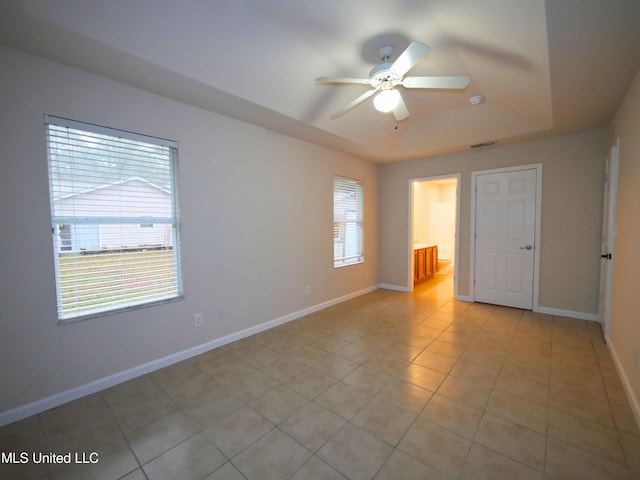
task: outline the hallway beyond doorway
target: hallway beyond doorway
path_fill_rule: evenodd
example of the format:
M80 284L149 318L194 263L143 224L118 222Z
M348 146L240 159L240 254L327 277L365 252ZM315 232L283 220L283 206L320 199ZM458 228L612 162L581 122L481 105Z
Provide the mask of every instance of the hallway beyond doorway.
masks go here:
M449 261L441 260L438 263L438 271L430 278L424 281L414 285L414 295L430 297L444 300L447 299L452 299L454 296L454 264Z
M414 179L410 183L411 208L410 213L410 226L409 291L418 288L418 284L422 282L424 277L419 274L431 276L434 269L429 268L429 262L426 263L426 272L421 269L420 254L426 247L426 256L429 257L429 249L433 248L436 253L436 260L440 268L451 264L452 281L449 292L453 297L458 294L457 276L453 275L456 267L459 247L457 238L459 227L459 194L460 174L452 174L451 175Z

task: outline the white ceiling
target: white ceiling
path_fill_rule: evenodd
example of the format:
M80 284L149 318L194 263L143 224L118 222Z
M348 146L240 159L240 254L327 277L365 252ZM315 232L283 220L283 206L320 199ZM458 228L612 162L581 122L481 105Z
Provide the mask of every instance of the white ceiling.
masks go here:
M0 43L270 129L381 163L468 149L469 145L489 141L502 143L608 126L632 79L640 67L640 0L285 0L4 0L0 8ZM371 87L361 85L331 86L314 84L317 76L344 76L365 77L378 61L377 48L390 43L398 54L414 39L434 48L408 75L469 75L472 81L464 91L402 90L411 117L395 125L393 116L376 112L370 100L333 121L330 115ZM474 95L484 95L485 102L474 107L467 100Z

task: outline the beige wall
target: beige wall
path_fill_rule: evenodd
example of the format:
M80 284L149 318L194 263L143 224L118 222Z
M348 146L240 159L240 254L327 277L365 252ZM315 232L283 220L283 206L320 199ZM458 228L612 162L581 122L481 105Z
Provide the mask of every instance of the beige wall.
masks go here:
M584 314L589 318L598 314L598 301L604 160L607 149L607 130L597 130L516 144L385 165L380 167L380 217L380 283L407 289L409 196L410 179L461 173L460 214L459 296L469 296L471 172L479 170L538 163L543 163L540 285L539 302L541 307Z
M617 113L612 128L612 137L609 143L614 144L616 138L620 138L619 167L619 185L617 199L617 233L615 251L614 282L612 294L612 306L610 332L610 347L617 361L618 367L628 392L639 425L640 423L640 369L634 365L634 357L636 350L640 349L640 304L637 299L640 289L640 108L640 71L636 77Z
M0 241L2 256L0 300L0 415L8 410L157 361L271 321L289 318L297 313L377 286L377 168L370 163L70 68L0 47L0 207L4 226ZM43 113L175 140L179 143L179 179L185 300L61 326L57 325L55 288ZM333 269L332 190L334 173L365 181L365 264ZM202 312L205 324L198 329L192 327L192 315Z

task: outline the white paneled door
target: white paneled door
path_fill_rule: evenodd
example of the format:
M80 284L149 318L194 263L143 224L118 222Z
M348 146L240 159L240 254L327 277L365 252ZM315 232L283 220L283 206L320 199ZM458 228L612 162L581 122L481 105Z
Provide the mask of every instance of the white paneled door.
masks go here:
M536 237L536 201L538 172L536 168L485 173L479 172L475 177L475 213L474 298L477 301L526 309L533 309L535 241Z

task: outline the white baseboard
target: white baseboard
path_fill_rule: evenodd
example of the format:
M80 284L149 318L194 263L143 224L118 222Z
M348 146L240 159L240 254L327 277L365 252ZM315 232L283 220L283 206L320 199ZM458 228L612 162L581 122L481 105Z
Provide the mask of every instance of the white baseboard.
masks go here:
M66 390L19 407L0 412L0 427L42 412L135 378L193 357L227 344L289 322L326 308L377 290L379 286L372 286L286 315L270 321L224 336L194 347L152 361L96 380L74 388Z
M378 284L378 287L381 289L404 292L410 292L410 291L409 287L390 284L386 284L382 283L383 284Z
M640 402L633 390L627 375L619 360L614 347L611 342L607 342L607 346L615 366L624 388L637 424L640 429Z
M573 311L559 309L540 306L534 309L534 311L542 313L547 314L578 319L599 322L599 315L595 314Z
M534 311L547 314L584 320L599 322L600 320L598 314L593 314L582 312L572 311L540 306L534 309ZM382 289L404 292L410 292L409 287L382 283L377 286ZM455 295L454 298L461 301L472 303L474 303L473 297L469 295Z

